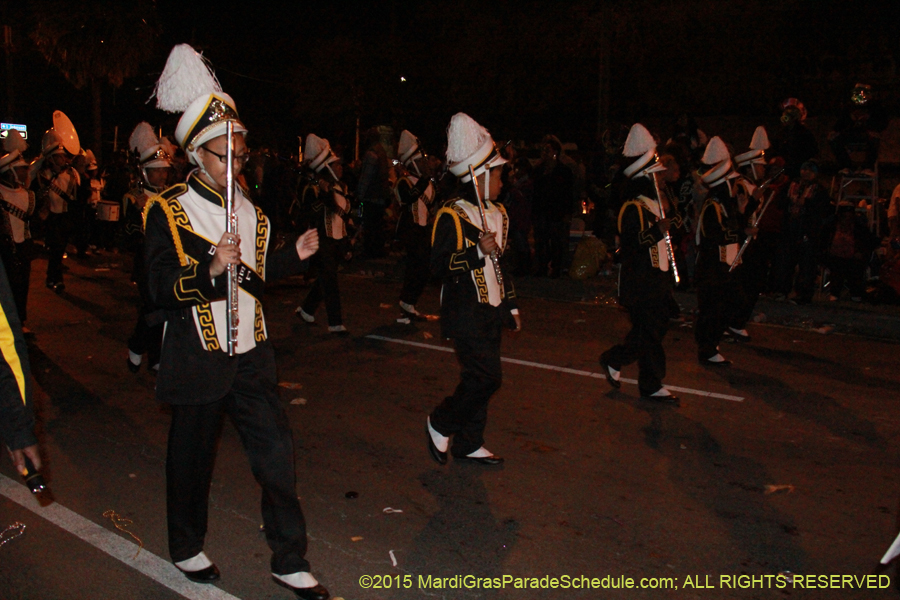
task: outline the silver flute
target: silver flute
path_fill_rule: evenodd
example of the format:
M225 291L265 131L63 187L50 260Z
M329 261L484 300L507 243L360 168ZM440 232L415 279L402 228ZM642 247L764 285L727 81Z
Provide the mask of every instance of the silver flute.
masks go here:
M473 167L469 164L469 171L473 186L482 223L482 227L484 234L491 234L487 224L484 204L478 186ZM490 253L490 258L500 288L501 298L504 294L504 284L502 272L499 263L499 253L495 250Z
M732 272L739 263L742 256L748 246L755 236L748 236L736 254L729 268L729 272ZM773 193L764 204L750 225L752 228L756 228L763 215L771 202L775 198ZM783 173L784 169L780 169L772 176L759 186L759 190L762 192Z
M227 351L229 356L235 355L238 338L239 310L239 282L237 265L229 264L227 268L227 300L228 304L227 323ZM238 236L238 224L234 196L233 139L234 135L233 128L233 122L229 120L226 125L227 146L226 153L226 203L225 207L226 213L226 232L235 236Z
M665 243L667 258L674 276L675 283L678 284L680 280L670 235L668 231L665 232ZM656 193L660 219L663 220L666 218L663 206L661 190L657 179L654 173L649 173L654 185Z

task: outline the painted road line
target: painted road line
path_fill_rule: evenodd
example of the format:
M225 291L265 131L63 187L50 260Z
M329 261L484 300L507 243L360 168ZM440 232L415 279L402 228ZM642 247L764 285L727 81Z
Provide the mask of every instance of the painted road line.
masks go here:
M173 564L144 549L139 549L138 545L66 508L55 502L47 506L41 506L37 500L25 486L0 473L0 494L89 544L97 548L182 596L191 600L240 600L239 598L211 585L190 582Z
M518 365L599 379L606 379L604 374L581 370L510 358L502 357L501 361ZM742 402L745 397L724 394L702 390L666 385L669 390L692 395L726 400L736 402ZM442 346L376 335L367 335L366 338L375 340L395 343L427 349L453 353L454 349ZM620 378L621 383L637 385L637 380L625 378Z

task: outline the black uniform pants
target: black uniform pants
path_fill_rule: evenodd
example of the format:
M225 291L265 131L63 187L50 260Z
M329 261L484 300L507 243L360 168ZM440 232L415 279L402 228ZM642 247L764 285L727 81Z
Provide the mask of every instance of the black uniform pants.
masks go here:
M62 261L69 239L71 223L68 213L51 213L46 218L46 233L45 242L49 253L46 280L47 284L63 283Z
M612 347L601 355L601 360L615 370L620 370L625 366L637 361L639 372L638 380L640 393L647 396L662 388L666 370L666 358L662 343L668 328L670 313L667 297L656 299L643 299L627 308L632 326L623 343Z
M307 295L302 305L303 311L313 316L324 297L329 326L342 325L342 312L337 273L342 245L341 241L320 235L320 249L312 258L312 262L318 273L316 280Z
M274 359L258 348L240 356L240 363L231 392L221 400L205 405L173 405L166 466L169 549L174 563L189 559L203 550L207 527L209 494L222 418L226 414L232 419L239 433L254 476L262 488L262 516L268 545L272 551L271 568L276 575L311 570L306 560L307 540L305 520L297 497L293 447L290 425L280 404L274 374Z
M362 216L363 226L363 247L365 254L368 258L380 258L386 255L385 245L386 239L384 228L385 207L383 200L367 200L363 202L363 212Z
M402 233L402 240L406 249L406 265L403 284L400 295L400 301L412 305L416 304L424 291L430 276L430 267L431 231L429 227L410 223Z
M823 260L824 265L830 270L830 294L839 298L846 283L852 297L861 298L865 292L865 263L862 259L854 258L844 258L831 255L826 255Z
M718 273L714 274L705 274L697 280L698 316L695 325L695 337L698 347L698 357L702 362L718 354L718 345L722 338L725 328L737 322L739 315L746 312L747 301L737 280L732 274Z
M544 216L533 216L535 247L535 260L537 264L537 276L543 276L549 271L552 277L560 277L568 252L569 236L569 229L566 222L560 219L554 219Z
M149 325L148 318L156 312L149 308L147 304L142 302L138 312L138 317L131 336L128 341L128 349L135 354L140 355L147 354L150 367L159 364L164 327L164 323Z
M751 318L760 295L765 288L768 271L764 253L760 252L762 246L755 246L760 240L753 240L747 250L742 257L742 262L733 272L737 287L741 290L736 301L741 303L735 306L728 321L727 326L742 330Z
M796 291L796 298L798 302L808 303L812 301L815 291L815 281L817 274L817 264L816 249L818 245L814 239L803 233L798 225L783 235L782 242L779 279L779 291L786 295L791 293L792 289Z
M452 396L448 396L430 415L430 421L433 428L444 436L453 436L450 453L456 457L466 456L484 445L484 434L487 418L487 409L490 398L502 385L502 372L500 352L502 324L498 314L496 323L491 326L488 334L480 337L459 337L454 339L457 358L461 367L460 381Z

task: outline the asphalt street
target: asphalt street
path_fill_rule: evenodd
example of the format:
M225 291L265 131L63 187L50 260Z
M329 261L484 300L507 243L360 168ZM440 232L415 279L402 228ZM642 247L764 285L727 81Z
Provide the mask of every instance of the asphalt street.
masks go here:
M896 568L877 565L900 528L898 343L839 325L874 318L876 334L897 326L898 315L886 309L845 313L834 307L793 324L773 318L749 325L752 343L722 345L734 366L713 371L698 364L690 321L673 325L666 339L669 385L679 388L680 409L639 401L636 385L627 382L616 392L599 375L598 354L625 335L629 323L597 283L520 281L524 330L503 339L504 383L491 404L486 446L507 459L501 468L431 461L425 446L425 416L456 384L459 369L436 321L410 326L396 324L397 267L392 260L348 265L340 279L348 337L328 334L323 306L311 327L293 315L309 286L300 276L269 286L266 310L268 329L277 353L283 403L294 429L299 494L307 519L313 572L334 596L348 599L568 599L896 598ZM260 495L234 427L225 423L212 490L206 551L223 574L215 588L188 583L167 560L164 469L168 414L154 399L154 377L145 367L135 376L126 369L126 342L136 318L137 292L129 280L129 259L109 253L82 261L67 259L66 290L58 295L42 287L45 261L34 262L29 342L45 469L55 502L40 507L17 481L8 457L0 459L0 532L18 521L26 526L0 535L0 600L187 598L287 599L293 596L269 579L269 553L260 529ZM430 286L418 308L436 314L439 289ZM118 530L109 510L122 518ZM635 380L633 365L622 376Z

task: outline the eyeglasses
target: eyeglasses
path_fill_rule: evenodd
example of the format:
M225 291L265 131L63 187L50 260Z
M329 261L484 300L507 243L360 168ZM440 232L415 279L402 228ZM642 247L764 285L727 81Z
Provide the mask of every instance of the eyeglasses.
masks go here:
M246 164L250 158L250 153L246 153L241 155L233 155L233 160L238 164L242 166ZM226 164L227 160L227 155L220 154L211 150L205 146L201 146L205 151L217 157L221 163Z

